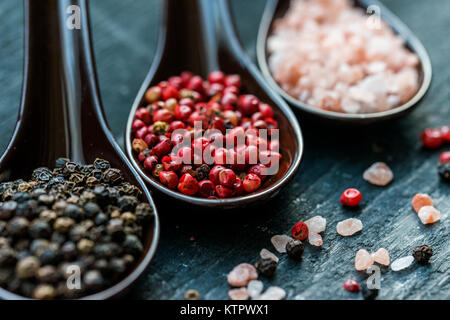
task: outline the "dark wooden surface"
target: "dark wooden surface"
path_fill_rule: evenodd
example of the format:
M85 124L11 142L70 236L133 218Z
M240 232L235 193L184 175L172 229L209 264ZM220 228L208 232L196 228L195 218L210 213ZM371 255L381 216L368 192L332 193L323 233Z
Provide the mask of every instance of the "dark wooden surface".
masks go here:
M423 128L450 124L450 66L448 62L450 19L450 1L384 0L385 4L403 20L423 42L431 57L434 71L433 82L428 94L415 111L404 119L375 127L353 128L327 128L298 117L305 136L305 154L300 170L290 185L285 188L277 198L261 206L230 212L201 212L197 209L182 207L154 194L161 215L162 235L156 257L144 277L127 297L142 299L182 299L186 290L193 288L198 290L204 299L226 299L229 288L225 276L237 263L257 261L259 251L264 247L274 251L270 243L270 236L287 232L295 222L317 215L323 215L327 220L323 248L317 249L307 246L302 263L296 263L282 256L274 279L263 279L265 286L277 285L286 289L288 299L360 299L360 295L348 293L342 289L342 284L348 276L361 280L366 276L356 272L353 266L354 256L359 247L374 251L381 247L388 248L393 259L410 254L414 246L424 243L431 245L435 253L429 266L414 266L398 274L388 269L382 270L380 299L450 299L450 250L448 214L450 210L450 186L440 181L436 171L437 159L441 150L430 152L422 149L418 136ZM121 141L129 109L136 93L151 63L155 48L161 1L147 0L91 0L91 18L97 67L103 101L110 126L117 138ZM4 0L0 5L0 151L4 150L17 116L22 78L23 6L18 0ZM253 57L256 32L265 1L259 0L235 1L233 5L238 27L249 54ZM430 193L444 220L432 226L423 226L410 206L411 197L418 192ZM362 171L375 161L386 161L394 171L395 181L386 188L374 187L362 180ZM347 210L341 207L338 200L341 192L348 187L357 187L363 192L364 201L358 210ZM336 232L336 223L350 217L358 217L364 224L363 232L352 237L342 238Z

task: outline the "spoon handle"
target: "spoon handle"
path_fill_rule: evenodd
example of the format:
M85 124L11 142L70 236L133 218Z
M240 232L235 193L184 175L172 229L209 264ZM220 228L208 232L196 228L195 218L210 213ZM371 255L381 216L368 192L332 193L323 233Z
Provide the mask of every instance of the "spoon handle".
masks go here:
M38 166L52 166L58 157L67 157L84 163L92 158L96 141L114 141L105 122L98 91L89 33L89 24L86 0L48 0L44 1L24 0L25 29L24 58L24 75L18 120L11 140L6 151L0 160L0 180L11 179L26 175Z

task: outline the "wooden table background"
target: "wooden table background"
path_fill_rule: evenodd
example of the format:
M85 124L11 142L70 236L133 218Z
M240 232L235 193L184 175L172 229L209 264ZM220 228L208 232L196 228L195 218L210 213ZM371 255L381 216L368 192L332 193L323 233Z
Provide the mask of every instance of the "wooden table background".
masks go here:
M199 291L203 299L226 299L229 288L225 275L239 262L256 262L260 250L265 247L273 251L269 238L275 234L287 233L295 222L317 215L323 215L327 220L323 248L317 249L307 246L302 263L295 263L283 255L275 276L271 279L263 279L265 286L276 285L286 289L288 299L361 299L360 295L342 290L342 284L348 276L361 280L367 275L357 273L353 268L354 256L359 247L374 251L381 247L388 248L392 259L411 254L413 247L425 243L431 245L435 252L429 266L414 266L398 274L388 269L382 271L380 299L450 299L450 250L448 214L450 210L450 187L439 179L436 167L440 151L422 150L418 136L423 128L450 125L450 66L449 62L450 0L384 0L385 4L403 20L423 42L431 57L434 74L431 88L416 110L404 119L376 127L350 128L327 128L299 118L305 138L305 153L300 169L292 182L274 199L265 205L234 212L200 212L168 202L155 195L162 222L160 245L153 262L142 279L127 297L143 299L182 299L186 290L193 288ZM110 126L121 144L128 112L139 87L151 64L156 42L161 2L153 0L95 0L90 3L95 54L102 96ZM0 151L4 151L17 116L22 78L23 8L20 0L2 0L0 6ZM261 0L232 1L240 34L252 59L258 23L265 3ZM444 220L432 226L423 226L410 206L411 197L418 192L430 193ZM395 181L386 188L376 188L362 180L362 171L375 161L386 161L394 171ZM338 200L341 192L348 187L358 187L365 197L361 207L354 211L343 209ZM336 223L350 217L358 217L365 224L362 233L343 239L336 232Z

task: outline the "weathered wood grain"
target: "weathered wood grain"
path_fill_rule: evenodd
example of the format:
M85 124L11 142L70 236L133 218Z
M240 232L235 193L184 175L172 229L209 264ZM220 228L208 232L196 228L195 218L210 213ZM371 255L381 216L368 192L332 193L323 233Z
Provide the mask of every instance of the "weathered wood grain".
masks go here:
M362 279L366 276L353 270L353 259L358 248L365 248L370 251L383 247L389 250L393 259L410 254L415 245L426 243L434 248L435 253L429 266L416 266L399 273L383 269L380 299L450 299L450 247L448 214L450 210L450 186L440 181L435 168L439 152L422 150L418 137L423 128L450 124L450 66L448 62L450 19L450 2L446 0L425 1L413 0L385 0L385 4L403 19L423 42L431 57L434 70L433 83L428 94L412 114L398 121L372 128L328 128L299 119L305 136L305 154L300 170L290 185L276 198L262 206L229 212L201 212L197 209L181 207L155 195L162 219L162 225L160 245L153 263L130 297L144 299L182 299L185 291L191 288L197 289L205 299L226 299L229 287L225 275L239 262L255 262L262 247L272 250L270 239L273 234L287 233L294 222L320 214L328 219L322 249L307 247L302 263L293 262L282 255L279 267L273 279L263 279L265 285L277 285L286 289L288 299L357 299L361 296L343 291L342 284L348 276ZM103 101L111 128L118 139L122 139L127 115L136 93L150 66L155 47L159 17L160 1L152 0L91 0L91 18L98 73ZM22 67L22 7L17 0L5 0L0 3L0 149L4 149L11 133L19 105ZM257 27L264 4L262 0L233 1L238 26L249 53L253 56ZM443 221L431 226L423 226L410 206L411 197L418 192L429 193L443 214ZM386 161L396 174L393 183L385 188L374 187L362 180L362 173L373 161ZM364 199L361 207L355 211L343 209L338 202L341 192L350 185L363 191ZM336 234L336 223L350 217L357 217L363 221L364 229L360 234L345 239ZM188 240L192 235L196 241Z

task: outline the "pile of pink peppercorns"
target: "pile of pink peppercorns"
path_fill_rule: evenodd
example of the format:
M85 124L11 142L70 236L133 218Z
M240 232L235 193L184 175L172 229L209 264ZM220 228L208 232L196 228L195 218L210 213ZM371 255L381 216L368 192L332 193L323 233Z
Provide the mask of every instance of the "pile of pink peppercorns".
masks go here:
M146 171L168 188L179 191L186 195L213 199L234 197L257 190L268 176L268 168L281 159L279 151L278 126L272 107L250 94L241 94L241 79L239 75L226 75L220 71L212 71L206 80L189 72L183 72L178 76L171 77L146 91L142 107L137 109L132 126L132 147ZM260 133L265 130L265 134Z

